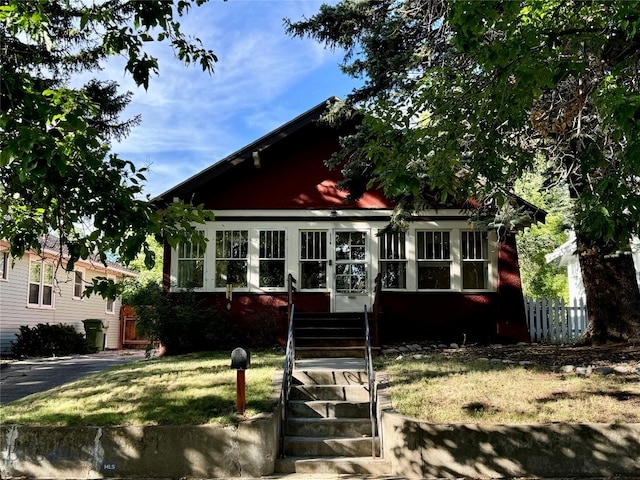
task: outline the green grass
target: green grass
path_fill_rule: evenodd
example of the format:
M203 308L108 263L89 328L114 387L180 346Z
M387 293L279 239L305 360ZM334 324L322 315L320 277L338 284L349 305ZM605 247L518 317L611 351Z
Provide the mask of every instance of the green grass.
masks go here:
M228 352L211 352L139 361L91 375L48 391L31 395L0 408L0 417L3 424L13 424L73 426L98 425L102 426L123 425L192 425L205 424L232 425L238 422L238 415L234 413L236 404L236 371L230 369L230 357ZM245 418L273 410L272 391L273 374L283 366L283 355L269 351L254 351L252 355L250 368L246 372L246 405Z
M479 361L467 361L434 357L417 360L411 359L398 361L386 360L379 363L378 368L388 371L391 382L391 393L393 409L406 416L433 423L523 424L557 422L580 423L640 423L640 375L600 375L582 376Z

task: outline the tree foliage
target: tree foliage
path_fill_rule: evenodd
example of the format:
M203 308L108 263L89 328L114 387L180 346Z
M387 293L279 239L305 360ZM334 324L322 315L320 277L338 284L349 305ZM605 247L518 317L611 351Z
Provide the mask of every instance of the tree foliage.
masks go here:
M39 251L42 236L54 231L61 241L61 253L68 257L66 268L71 269L77 260L97 255L104 263L112 253L127 265L142 250L148 268L154 264L154 253L146 241L147 234L175 245L182 239L194 237L196 241L205 241L191 226L207 218L203 208L177 203L158 210L143 193L145 170L111 152L111 141L125 136L141 119L119 120L120 114L130 100L130 93L120 94L114 82L81 81L112 57L121 56L126 59L125 72L140 86L147 88L152 77L159 72L158 60L147 51L147 45L154 41L166 43L184 63L199 63L204 71L212 72L216 57L195 38L188 37L181 29L179 18L204 0L181 0L174 2L159 0L86 2L79 0L1 0L0 5L0 195L2 199L0 206L0 237L10 241L12 257L20 257L29 249ZM112 284L97 285L86 290L112 294Z
M482 206L505 205L518 177L535 169L537 154L549 158L550 168L545 171L545 187L565 182L574 200L572 211L590 314L589 342L640 336L640 293L634 280L628 241L640 231L640 28L640 2L600 0L457 1L433 0L344 0L333 6L324 5L313 18L288 23L288 32L298 36L310 36L332 47L346 48L344 72L365 79L362 87L353 91L348 101L364 113L364 123L356 134L343 140L343 151L332 159L333 166L346 161L344 186L357 196L365 186L378 182L388 194L402 199L403 209L416 210L426 205L437 206L453 197L476 198ZM589 283L610 285L603 293L591 289ZM610 261L614 256L620 260L615 267Z

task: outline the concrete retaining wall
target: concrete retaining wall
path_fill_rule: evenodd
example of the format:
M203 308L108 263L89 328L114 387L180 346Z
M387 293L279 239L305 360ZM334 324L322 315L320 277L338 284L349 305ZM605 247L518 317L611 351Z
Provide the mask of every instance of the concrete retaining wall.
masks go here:
M256 477L273 473L277 456L280 423L279 413L260 416L240 423L238 428L225 428L214 426L140 426L118 427L42 427L11 425L0 425L0 478L81 478L126 477L169 478Z
M385 459L392 462L393 474L413 478L437 477L441 478L460 477L486 478L505 477L581 477L640 476L640 424L611 425L607 424L552 424L530 425L450 425L424 423L392 412L384 411L381 419Z

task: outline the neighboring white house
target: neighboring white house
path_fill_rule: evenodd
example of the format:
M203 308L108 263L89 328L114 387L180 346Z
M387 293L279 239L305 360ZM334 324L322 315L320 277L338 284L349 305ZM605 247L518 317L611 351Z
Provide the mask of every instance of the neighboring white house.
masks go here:
M112 262L105 267L101 262L88 260L76 262L73 272L68 272L61 268L56 268L60 254L57 237L49 236L43 241L42 253L28 252L20 259L13 259L9 254L9 243L0 239L0 353L7 354L20 326L26 325L34 326L40 323L73 325L78 332L85 333L83 319L101 319L108 327L106 333L105 348L118 348L120 335L120 299L106 300L98 295L93 295L87 298L82 296L86 285L91 284L94 277L105 277L120 281L127 277L135 277L136 274Z
M551 253L545 256L547 263L559 260L559 266L567 266L567 272L569 284L569 289L570 305L578 304L582 301L584 305L585 292L582 275L578 258L576 254L576 240L574 232L570 232L568 239L565 243L557 248ZM632 240L632 255L635 267L638 284L640 287L640 239L636 238Z

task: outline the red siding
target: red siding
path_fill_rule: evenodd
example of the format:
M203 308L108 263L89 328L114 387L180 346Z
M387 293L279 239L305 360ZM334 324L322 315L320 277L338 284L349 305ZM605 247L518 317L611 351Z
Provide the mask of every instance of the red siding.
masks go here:
M324 163L337 146L329 142L307 144L299 151L284 154L275 162L264 161L260 169L253 168L247 171L240 187L232 182L217 187L205 204L207 208L216 209L280 209L363 208L367 209L392 208L391 202L385 200L380 192L367 193L355 203L345 204L347 193L336 188L336 183L342 178L339 169L329 170Z

